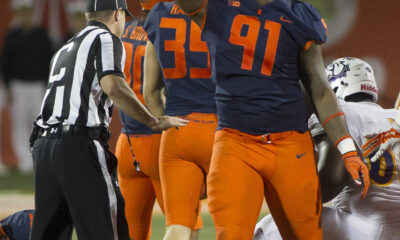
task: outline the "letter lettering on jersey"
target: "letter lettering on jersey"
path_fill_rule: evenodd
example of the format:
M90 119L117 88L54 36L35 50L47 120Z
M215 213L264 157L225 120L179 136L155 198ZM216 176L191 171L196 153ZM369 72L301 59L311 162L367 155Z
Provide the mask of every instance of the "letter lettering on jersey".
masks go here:
M162 18L160 22L160 28L175 29L175 40L164 40L165 47L165 51L173 51L175 55L175 68L164 68L163 71L165 77L171 79L175 79L184 78L186 75L186 66L185 53L185 49L184 45L186 41L186 19L170 18Z
M147 35L143 27L139 26L137 26L132 32L129 38L133 40L143 41L147 41Z
M170 12L171 15L183 14L183 15L187 14L176 4L174 4Z
M230 44L242 46L244 48L241 68L245 70L252 70L255 51L260 29L261 24L258 18L250 16L238 14L233 20L231 28L231 34L229 40ZM274 22L266 19L264 29L269 32L264 58L262 66L261 73L265 75L270 76L272 72L275 60L280 35L281 25L280 23ZM242 33L246 26L247 32L246 36L242 36Z
M130 30L131 30L132 26L133 25L129 25L125 30L124 34L123 34L122 38L127 38Z

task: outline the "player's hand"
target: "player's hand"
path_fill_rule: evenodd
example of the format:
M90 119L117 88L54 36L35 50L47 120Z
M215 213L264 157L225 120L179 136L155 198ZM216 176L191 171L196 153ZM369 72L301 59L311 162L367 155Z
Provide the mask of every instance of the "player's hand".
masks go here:
M175 117L165 116L163 116L159 118L157 122L151 129L155 131L165 130L172 127L177 127L186 126L189 121L181 118Z
M355 151L345 153L342 157L345 163L345 166L347 170L356 184L363 187L362 194L362 198L366 198L365 197L370 185L369 175L369 171L367 167L362 160L358 155L359 154Z
M394 127L389 130L379 134L372 138L364 144L362 148L364 156L368 156L372 153L376 151L376 153L370 158L371 162L376 162L384 153L386 151L390 148L394 149L395 145L397 145L400 141L400 131L398 130L400 128L395 122L393 126Z

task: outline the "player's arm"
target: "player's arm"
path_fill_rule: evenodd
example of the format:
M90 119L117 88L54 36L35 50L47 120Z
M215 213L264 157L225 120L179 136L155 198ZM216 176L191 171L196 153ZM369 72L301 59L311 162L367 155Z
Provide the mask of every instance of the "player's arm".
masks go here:
M344 186L348 185L349 180L350 180L347 174L345 174L345 169L344 161L341 160L341 155L335 146L326 134L312 138L318 150L318 172L320 179L321 186L322 198L323 203L329 202L339 194L344 187Z
M138 121L146 125L154 130L163 130L171 127L180 126L185 126L187 122L186 120L174 117L163 117L157 118L153 116L139 100L127 84L124 78L119 76L110 74L103 77L100 81L103 91L112 99L115 104L119 109L133 118Z
M356 184L360 185L359 178L364 184L363 195L364 197L369 187L369 170L358 155L357 150L348 130L345 121L344 115L334 93L330 87L327 80L322 57L321 48L320 44L312 44L308 50L303 50L300 54L300 70L304 86L311 97L313 101L319 118L329 138L333 141L340 152L345 163L346 168L352 177ZM360 177L359 172L362 172L362 180Z
M162 79L161 72L161 68L156 55L156 50L153 44L148 40L146 48L144 64L144 75L143 94L146 105L149 108L150 112L156 116L162 116L165 111L165 98L163 94L163 90L164 86Z
M175 2L185 11L198 26L202 27L204 20L205 16L206 18L208 0L176 0Z

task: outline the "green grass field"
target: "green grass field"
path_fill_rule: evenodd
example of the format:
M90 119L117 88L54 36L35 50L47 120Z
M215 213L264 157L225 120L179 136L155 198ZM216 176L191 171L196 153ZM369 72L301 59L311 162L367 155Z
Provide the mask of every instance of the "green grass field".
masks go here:
M8 176L0 176L0 203L4 197L11 194L15 194L18 196L23 196L28 199L30 203L33 201L34 185L33 175L20 175L15 173ZM163 238L165 231L165 220L164 216L160 213L155 213L153 217L152 226L152 235L151 240L159 240ZM202 213L203 223L204 228L200 230L200 240L215 240L215 231L213 223L211 217L207 212ZM11 209L9 213L6 209L0 209L3 214L0 214L0 219L12 213ZM25 207L22 203L21 209L16 209L15 211L23 210L28 207ZM72 239L77 240L76 235ZM9 207L10 203L7 204Z
M152 231L151 240L160 240L163 238L165 231L165 219L163 215L157 214L153 216L152 227ZM208 214L202 214L204 228L200 230L199 239L200 240L211 240L215 239L215 230L212 221L211 216ZM78 239L74 234L73 240L77 240Z

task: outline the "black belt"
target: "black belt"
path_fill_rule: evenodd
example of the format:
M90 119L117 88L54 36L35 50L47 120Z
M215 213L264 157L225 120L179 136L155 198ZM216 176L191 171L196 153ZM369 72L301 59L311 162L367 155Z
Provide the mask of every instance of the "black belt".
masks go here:
M109 141L110 137L110 132L108 128L102 127L89 127L73 125L61 125L63 126L58 126L50 127L46 129L42 129L39 134L39 137L54 137L71 136L75 136L86 137L90 139L97 140L107 143Z

